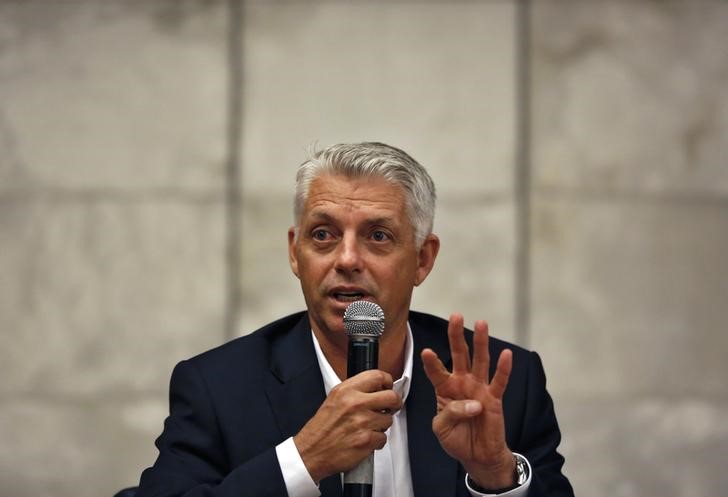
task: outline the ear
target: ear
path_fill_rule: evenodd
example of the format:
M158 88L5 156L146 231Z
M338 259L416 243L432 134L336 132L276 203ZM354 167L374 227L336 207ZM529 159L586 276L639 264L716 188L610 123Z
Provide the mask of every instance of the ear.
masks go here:
M431 271L434 265L440 246L440 240L436 235L431 233L427 236L418 252L418 266L416 271L414 285L418 286L424 281Z
M296 252L296 236L295 227L291 226L288 231L288 247L289 263L293 273L296 277L300 277L298 270L298 262Z

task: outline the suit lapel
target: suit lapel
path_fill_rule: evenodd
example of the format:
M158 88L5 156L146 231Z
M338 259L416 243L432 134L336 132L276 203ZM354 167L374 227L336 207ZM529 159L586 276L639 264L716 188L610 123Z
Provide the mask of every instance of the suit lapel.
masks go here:
M286 437L294 436L316 412L325 399L325 389L313 345L308 314L304 313L303 317L294 328L277 337L271 347L271 372L266 385L266 391L275 419L282 434ZM341 481L338 474L320 481L320 489L323 497L337 497L341 495Z
M426 318L411 312L410 316L414 345L412 383L406 405L408 441L414 496L429 495L436 495L440 497L448 497L456 495L458 484L458 463L444 452L432 431L432 420L436 413L436 401L433 389L424 372L420 355L423 348L428 347L435 351L448 368L450 365L450 355L446 330L436 322L431 322Z

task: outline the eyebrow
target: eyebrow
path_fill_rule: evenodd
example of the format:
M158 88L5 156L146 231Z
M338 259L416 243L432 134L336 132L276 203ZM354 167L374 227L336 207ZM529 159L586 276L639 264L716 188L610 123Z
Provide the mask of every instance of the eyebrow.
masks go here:
M309 216L310 218L315 220L316 221L323 221L327 223L333 223L335 222L335 218L326 212L321 212L313 211Z
M367 225L380 225L390 227L394 227L398 224L392 221L392 217L381 216L379 217L372 218L364 220ZM314 220L314 221L327 223L334 224L337 222L336 218L327 212L320 212L314 211L310 214L310 218Z

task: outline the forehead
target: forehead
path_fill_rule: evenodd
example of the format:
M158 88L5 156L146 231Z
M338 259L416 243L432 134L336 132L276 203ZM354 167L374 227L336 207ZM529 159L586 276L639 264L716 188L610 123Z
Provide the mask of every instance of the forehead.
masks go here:
M401 186L391 183L380 177L351 178L341 175L324 174L315 179L311 184L303 213L304 218L321 214L330 214L361 212L370 212L377 215L400 215L404 213L406 198L404 190Z

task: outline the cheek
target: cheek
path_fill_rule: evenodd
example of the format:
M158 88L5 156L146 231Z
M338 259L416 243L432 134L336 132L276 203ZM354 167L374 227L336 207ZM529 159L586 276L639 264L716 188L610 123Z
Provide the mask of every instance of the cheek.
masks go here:
M417 265L412 263L412 258L402 258L385 266L378 266L373 268L372 272L376 274L381 281L386 281L394 286L401 287L406 287L414 285L416 278Z
M308 286L317 286L322 281L326 274L325 265L309 259L299 260L298 267L299 273Z

